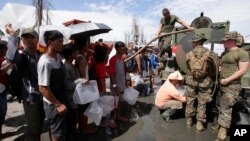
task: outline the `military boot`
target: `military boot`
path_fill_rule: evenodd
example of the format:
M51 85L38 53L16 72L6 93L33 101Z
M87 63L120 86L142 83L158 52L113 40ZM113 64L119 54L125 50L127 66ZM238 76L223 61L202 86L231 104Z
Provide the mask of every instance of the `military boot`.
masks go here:
M193 123L192 118L187 118L187 126L190 127L194 124Z
M212 129L216 131L217 133L219 129L219 127L220 127L218 123L214 123L213 125L212 123Z
M203 131L204 129L203 123L201 121L197 121L196 130L199 131Z
M220 127L220 128L218 132L218 136L217 137L218 141L225 141L227 136L227 129L223 127Z
M162 115L166 121L167 122L172 123L170 122L174 122L173 121L170 117L177 111L173 109L168 109L163 113L162 114Z

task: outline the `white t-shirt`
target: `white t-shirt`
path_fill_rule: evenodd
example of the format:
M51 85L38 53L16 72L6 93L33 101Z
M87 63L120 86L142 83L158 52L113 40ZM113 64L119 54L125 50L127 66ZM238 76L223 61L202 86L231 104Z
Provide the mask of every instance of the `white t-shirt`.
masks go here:
M134 81L134 85L136 86L140 84L143 84L144 82L142 78L141 78L139 74L135 73L129 73L130 77L131 77L131 81Z
M61 66L61 57L58 53L57 58L57 59L50 57L46 54L43 54L40 58L38 62L38 68L37 66L38 76L38 85L45 86L49 86L50 84L50 80L51 70L54 69L59 69Z

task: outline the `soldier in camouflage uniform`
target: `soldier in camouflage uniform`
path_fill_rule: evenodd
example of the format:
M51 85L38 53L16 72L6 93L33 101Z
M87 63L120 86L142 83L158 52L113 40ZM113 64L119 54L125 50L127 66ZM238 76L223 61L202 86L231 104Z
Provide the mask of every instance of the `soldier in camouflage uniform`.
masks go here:
M203 44L207 39L206 39L204 34L196 34L192 41L192 44L194 49L192 51L188 52L186 56L187 64L188 71L186 81L187 86L185 94L187 101L186 109L185 114L187 118L187 127L191 127L193 123L193 119L192 119L195 115L196 114L197 123L196 127L197 131L203 131L204 129L203 123L207 122L206 121L206 109L207 103L212 101L212 96L213 78L212 80L214 74L218 74L219 73L215 73L218 69L217 63L218 61L218 57L214 52L210 51L202 46ZM196 99L198 100L198 104L197 109L194 107L194 103Z
M237 47L237 45L238 33L234 31L235 32L227 32L224 37L223 40L224 46L226 51L222 53L221 61L222 63L220 75L221 79L220 80L221 87L220 89L222 94L220 98L219 99L219 115L218 122L220 126L217 139L220 141L224 141L226 140L227 132L230 126L232 117L232 109L234 105L235 104L241 90L241 78L246 72L247 74L249 63L249 54L244 49Z
M180 18L175 15L170 15L169 9L165 8L162 10L162 14L163 16L160 21L160 24L157 31L155 35L156 37L161 35L164 34L172 32L172 31L174 28L176 22L189 29L189 30L193 30L194 28L190 26L185 22L180 19ZM169 36L165 36L161 38L159 38L158 46L160 50L159 56L160 66L158 67L158 71L160 72L165 69L166 66L168 61L167 62L167 58L164 56L166 52L169 55L166 57L170 58L172 57L171 42L172 38L171 35ZM165 77L164 79L166 79Z
M161 18L159 27L155 36L157 36L171 32L172 32L173 29L176 22L177 22L187 28L191 30L195 29L191 27L186 23L180 19L176 16L174 15L170 15L169 9L165 8L162 10L162 13L164 17L162 18ZM171 41L171 36L166 36L164 37L159 39L159 41L158 45L161 50L160 56L164 54L166 52L171 52L171 47L170 49Z

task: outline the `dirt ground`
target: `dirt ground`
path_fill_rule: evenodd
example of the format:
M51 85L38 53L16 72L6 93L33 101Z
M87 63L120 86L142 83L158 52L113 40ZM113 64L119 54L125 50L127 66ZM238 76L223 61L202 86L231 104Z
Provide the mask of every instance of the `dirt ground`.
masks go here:
M12 102L8 102L8 107L7 111L5 124L3 126L2 132L4 137L6 138L2 139L4 141L12 141L17 139L23 136L24 128L26 126L25 124L25 120L23 108L21 103L18 103L18 101L14 101Z
M3 136L2 141L23 141L24 139L24 134L26 125L24 113L23 107L22 103L20 103L16 100L12 100L14 101L8 102L8 107L7 111L5 124L3 125L2 130ZM44 133L42 134L42 138L44 139L48 138L49 140L48 132L45 131L45 129L44 129Z
M152 96L139 97L135 105L131 106L126 104L122 110L125 116L131 119L127 122L116 121L117 129L104 128L98 127L98 131L94 134L86 135L78 133L74 140L75 141L136 141L201 141L210 141L215 139L217 135L217 132L213 131L211 127L213 119L209 113L208 116L208 122L205 126L206 130L200 133L197 132L195 128L196 124L192 128L187 128L185 115L183 109L179 111L173 116L174 122L172 123L167 123L162 117L158 108L154 105L155 95L150 95ZM3 127L3 137L2 141L24 141L24 133L26 125L23 108L23 105L17 101L8 102L8 109L6 117L6 121ZM249 125L250 121L249 115L244 113L240 113L240 114L233 116L235 120L238 119L237 124ZM43 141L50 141L48 132L48 128L45 122L41 139ZM136 116L131 113L131 109L133 106ZM238 109L242 109L242 105L238 105ZM230 140L228 136L227 141Z

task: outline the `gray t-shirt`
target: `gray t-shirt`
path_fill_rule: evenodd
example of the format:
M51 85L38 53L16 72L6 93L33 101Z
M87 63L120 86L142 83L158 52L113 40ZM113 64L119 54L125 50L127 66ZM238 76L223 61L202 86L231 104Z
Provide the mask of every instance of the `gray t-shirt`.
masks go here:
M117 59L115 66L115 79L118 87L121 92L124 92L126 86L125 83L125 71L124 64L123 60L121 60Z
M73 109L77 108L77 106L74 102L73 100L73 96L76 86L75 82L74 81L78 79L79 78L80 78L79 72L78 71L76 67L71 64L70 64L66 62L64 64L64 70L65 68L64 75L64 84L65 92L67 99L67 103L69 108Z

